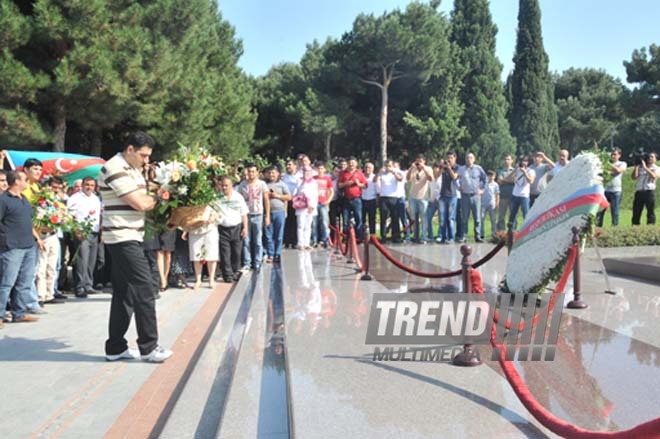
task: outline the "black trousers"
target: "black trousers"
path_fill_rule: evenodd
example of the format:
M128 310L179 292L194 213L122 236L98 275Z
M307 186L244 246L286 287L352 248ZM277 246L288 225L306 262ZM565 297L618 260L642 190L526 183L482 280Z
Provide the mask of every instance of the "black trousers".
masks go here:
M647 224L655 224L656 220L655 215L655 190L644 190L642 191L636 191L634 197L633 204L632 225L639 225L640 223L642 211L646 206L647 212Z
M375 234L376 217L377 203L377 198L372 200L362 200L362 219L363 225L366 224L368 225L370 233Z
M116 355L125 351L128 346L125 336L134 313L138 337L137 342L141 354L146 355L152 352L156 348L158 341L158 332L153 281L143 247L143 243L136 241L128 241L115 244L106 244L112 259L112 277L113 291L109 321L109 337L105 344L105 350L107 355Z
M144 249L144 253L149 267L149 271L151 276L152 282L152 291L155 297L159 294L160 286L160 274L158 269L157 260L157 250L150 250Z
M292 206L292 202L287 203L287 204L287 214L285 224L285 228L284 233L283 242L285 246L297 246L297 220L295 210Z
M341 231L341 222L342 212L343 208L342 203L343 198L339 198L335 200L330 202L329 209L329 225L332 225L334 227L338 226ZM334 242L336 238L336 234L334 230L330 229L331 230L330 234Z
M228 280L232 279L233 275L239 271L241 259L241 252L243 247L241 235L242 225L241 224L231 227L218 226L219 235L220 255L220 264L222 275L224 280Z
M399 217L398 198L396 197L380 197L380 228L381 240L386 241L387 235L386 221L389 215L391 220L392 234L392 238L396 240L400 239Z

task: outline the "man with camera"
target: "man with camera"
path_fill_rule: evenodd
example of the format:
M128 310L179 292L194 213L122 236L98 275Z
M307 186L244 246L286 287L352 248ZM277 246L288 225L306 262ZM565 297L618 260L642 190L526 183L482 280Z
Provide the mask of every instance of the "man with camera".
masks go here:
M440 177L440 197L439 208L441 221L440 226L440 235L442 243L450 243L455 239L458 196L458 167L456 163L456 153L453 151L448 151L446 160L441 161L442 170Z
M407 173L407 180L411 182L410 191L410 198L409 202L412 219L415 223L414 230L414 242L419 243L426 243L427 234L426 211L428 206L429 184L434 180L433 175L433 169L425 164L425 159L423 155L418 155L413 163Z
M523 221L526 216L529 209L530 188L535 178L535 171L528 168L529 158L525 156L519 159L515 170L507 180L515 185L514 186L512 194L510 215L508 225L511 225L514 231L517 227L517 214L519 209L522 209Z
M656 183L660 170L656 164L657 157L657 153L650 153L636 163L633 171L632 178L637 181L636 190L633 203L633 208L632 225L639 225L643 209L646 207L647 211L647 224L655 224L655 197Z
M611 153L611 159L609 165L609 170L611 177L611 179L605 188L605 196L610 205L612 217L612 225L615 226L619 224L619 210L622 194L622 176L627 167L625 162L620 160L621 154L621 150L618 148L614 148ZM602 228L606 209L602 209L597 216L597 226Z

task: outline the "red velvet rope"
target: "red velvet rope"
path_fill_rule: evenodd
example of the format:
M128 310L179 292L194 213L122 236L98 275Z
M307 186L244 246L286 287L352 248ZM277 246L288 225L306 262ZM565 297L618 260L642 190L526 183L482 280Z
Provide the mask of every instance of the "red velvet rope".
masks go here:
M505 345L496 345L495 340L497 325L493 325L491 336L491 346L501 348L501 355L498 361L511 387L527 410L544 426L559 436L580 439L601 439L648 438L660 438L660 418L654 419L629 429L616 432L608 432L587 430L576 426L557 417L550 412L537 401L514 366L514 362L506 361L506 350ZM572 271L577 254L577 248L573 246L569 251L568 260L561 277L554 290L549 305L551 310L554 305L555 295L560 294L565 288L568 278ZM474 292L479 292L481 281L480 277L471 277ZM522 321L518 328L520 332L524 327ZM536 317L533 322L534 327L537 323ZM505 327L510 328L510 320Z
M420 271L407 266L403 264L392 255L375 236L371 235L371 239L374 245L389 261L402 270L418 276L430 278L447 278L457 276L463 274L461 269L449 272L439 273L433 273ZM485 256L472 266L476 268L482 265L493 257L498 251L504 247L504 243L500 242Z
M358 250L356 237L355 230L351 227L349 230L349 239L351 246L352 250L352 254L356 264L360 270L361 271L363 271L363 265L359 255L359 251Z

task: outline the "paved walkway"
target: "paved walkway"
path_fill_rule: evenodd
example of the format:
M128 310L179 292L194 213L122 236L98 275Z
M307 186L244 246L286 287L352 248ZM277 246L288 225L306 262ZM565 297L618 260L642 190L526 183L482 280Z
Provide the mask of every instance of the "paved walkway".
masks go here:
M0 438L57 437L156 437L299 438L359 437L552 437L551 433L528 415L513 393L496 364L490 362L470 370L443 363L386 363L370 361L373 350L364 343L372 293L382 292L398 293L421 288L457 288L452 282L429 281L407 275L376 255L373 259L374 282L362 282L347 262L321 250L310 253L286 251L281 268L264 267L260 274L248 274L231 290L223 284L214 291L168 290L157 303L162 345L173 347L176 355L162 366L138 362L106 363L102 355L110 298L107 293L48 307L48 313L36 324L7 324L0 332L0 355L4 399ZM583 259L583 297L591 306L586 310L565 310L555 362L517 364L538 400L558 416L588 429L623 430L660 415L660 394L647 390L660 388L660 286L629 278L611 276L612 287L620 294L608 294L593 250L588 249ZM461 262L457 246L392 246L393 253L430 272L458 268ZM480 269L486 285L498 285L507 260L500 255ZM603 256L657 256L658 247L602 250ZM476 245L474 260L491 249L491 245ZM129 330L129 341L135 337L133 328ZM482 357L491 356L483 347Z

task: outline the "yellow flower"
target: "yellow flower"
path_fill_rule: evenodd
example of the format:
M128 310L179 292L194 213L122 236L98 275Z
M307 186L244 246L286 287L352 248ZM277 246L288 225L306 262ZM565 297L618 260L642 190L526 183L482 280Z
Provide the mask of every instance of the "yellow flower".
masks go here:
M181 175L179 171L173 171L172 174L171 179L173 182L177 182L181 179Z

